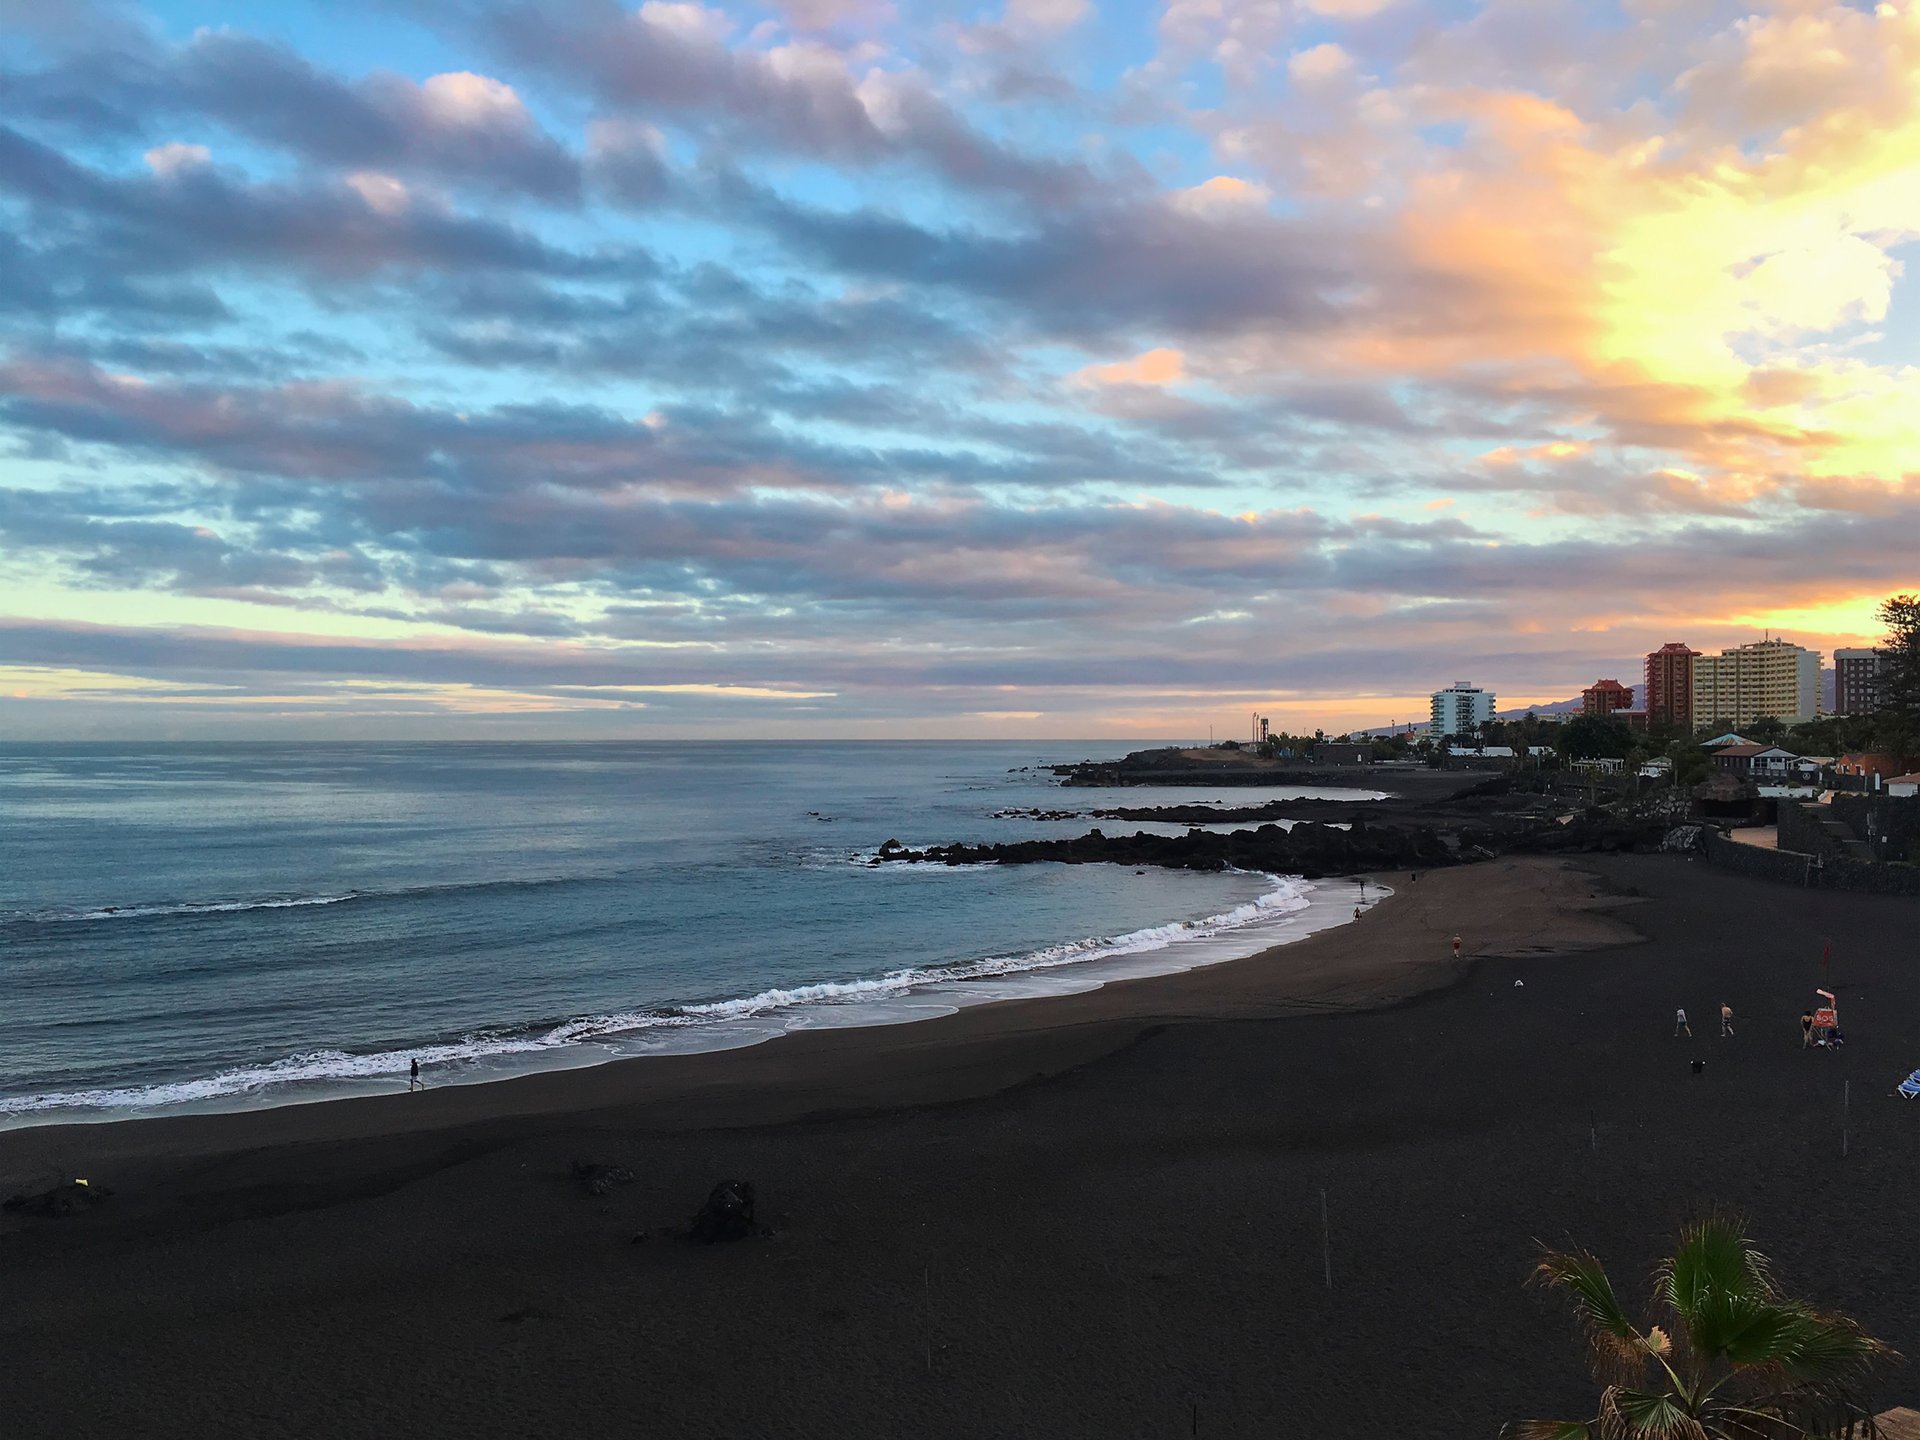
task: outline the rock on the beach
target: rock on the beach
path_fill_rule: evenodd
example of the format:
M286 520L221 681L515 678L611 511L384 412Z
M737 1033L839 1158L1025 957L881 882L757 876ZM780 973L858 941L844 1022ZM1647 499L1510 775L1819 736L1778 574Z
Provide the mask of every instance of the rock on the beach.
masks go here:
M754 1189L751 1182L745 1180L718 1183L688 1224L688 1239L708 1244L745 1238L755 1233Z
M42 1217L61 1217L98 1205L111 1195L111 1190L91 1184L83 1179L56 1185L39 1192L15 1194L0 1204L0 1210Z
M605 1196L617 1187L631 1182L635 1178L633 1172L625 1167L577 1160L572 1162L572 1174L584 1193L597 1198Z

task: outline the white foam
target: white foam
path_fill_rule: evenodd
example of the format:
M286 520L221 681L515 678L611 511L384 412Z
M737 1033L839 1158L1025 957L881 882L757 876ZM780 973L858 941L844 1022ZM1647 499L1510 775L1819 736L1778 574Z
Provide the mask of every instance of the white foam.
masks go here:
M54 923L115 920L237 912L338 904L359 898L359 891L334 895L269 897L265 898L152 903L101 907L83 910L59 909L20 913L11 918L32 923Z
M260 1065L234 1067L203 1078L145 1086L46 1093L0 1100L0 1126L128 1118L172 1111L250 1108L391 1091L417 1061L435 1085L492 1080L530 1071L587 1065L629 1056L738 1048L806 1029L896 1024L950 1013L964 1005L1096 989L1115 979L1178 972L1254 953L1347 920L1354 897L1351 884L1266 875L1272 890L1217 915L952 965L905 968L879 977L770 988L753 995L657 1011L620 1012L575 1018L553 1026L510 1034L476 1034L458 1040L370 1053L318 1050ZM1392 893L1376 885L1369 900Z

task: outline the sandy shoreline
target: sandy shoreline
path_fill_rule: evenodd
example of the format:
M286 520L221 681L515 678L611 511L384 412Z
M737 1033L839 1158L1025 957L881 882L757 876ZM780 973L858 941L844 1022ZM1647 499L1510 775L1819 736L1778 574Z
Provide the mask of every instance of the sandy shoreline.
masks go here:
M1593 860L1599 878L1545 861L1513 861L1427 874L1362 920L1258 957L895 1027L810 1032L754 1049L617 1064L407 1097L0 1134L0 1186L67 1170L116 1186L114 1199L78 1219L0 1224L0 1407L25 1433L58 1425L153 1435L573 1433L739 1436L1192 1434L1278 1433L1488 1435L1508 1417L1574 1408L1587 1393L1563 1316L1521 1287L1534 1237L1581 1239L1614 1261L1630 1291L1674 1222L1708 1200L1742 1207L1790 1280L1920 1351L1920 1297L1884 1279L1906 1242L1920 1151L1891 1083L1920 1061L1919 904L1773 888L1667 856ZM631 1236L681 1222L717 1178L753 1178L775 1238L712 1249ZM1799 1052L1795 1021L1829 939L1852 1044L1835 1057ZM1671 1039L1675 1003L1703 1017L1724 997L1741 1017L1737 1041ZM628 1165L637 1179L598 1201L566 1179L574 1157ZM1840 1155L1841 1085L1850 1080L1849 1154ZM1446 954L1457 929L1473 960L1463 973Z
M900 971L889 976L823 980L695 1009L724 1010L766 999L766 1008L742 1009L684 1029L603 1031L570 1043L483 1057L454 1067L428 1059L422 1067L423 1090L497 1084L531 1075L710 1052L734 1052L816 1029L862 1028L924 1022L963 1008L1053 996L1235 960L1294 943L1375 905L1393 891L1385 882L1345 876L1304 883L1298 876L1264 876L1276 888L1226 914L1171 922L1110 939L1091 939L1000 962L985 956L972 964ZM405 1067L376 1078L300 1084L279 1083L195 1101L95 1109L48 1109L0 1116L0 1136L14 1129L125 1123L367 1099L381 1099L408 1092ZM407 1050L387 1052L404 1062Z
M1075 1065L1126 1042L1123 1032L1182 1019L1268 1018L1390 1004L1458 978L1449 943L1463 888L1481 892L1491 914L1462 953L1468 959L1531 945L1565 949L1630 939L1630 931L1604 918L1611 902L1574 901L1584 883L1555 868L1515 863L1492 890L1478 870L1368 877L1376 892L1390 881L1393 893L1363 916L1247 955L1170 973L1107 980L1097 989L963 1005L952 1013L894 1025L795 1031L752 1046L611 1060L471 1084L217 1112L32 1125L0 1132L0 1191L9 1191L45 1171L148 1157L178 1158L281 1143L411 1134L481 1123L575 1114L618 1106L651 1129L773 1122L875 1103L920 1104L965 1099Z

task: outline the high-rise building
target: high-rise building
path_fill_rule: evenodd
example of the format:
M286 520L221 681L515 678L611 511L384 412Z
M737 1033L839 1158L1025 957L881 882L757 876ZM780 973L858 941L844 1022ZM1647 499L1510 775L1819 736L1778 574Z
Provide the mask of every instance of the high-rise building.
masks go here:
M1475 688L1469 681L1456 681L1450 688L1432 693L1431 700L1430 737L1436 740L1469 732L1492 718L1496 699L1492 693Z
M1866 715L1874 712L1878 705L1878 679L1883 661L1882 651L1870 648L1841 648L1834 651L1835 669L1835 713L1841 715Z
M1616 679L1601 679L1582 691L1582 713L1591 716L1608 716L1617 711L1628 710L1633 707L1634 693L1632 687L1625 686Z
M1644 705L1650 724L1663 724L1691 730L1695 722L1694 699L1695 666L1700 654L1683 643L1671 642L1646 656Z
M1694 662L1693 710L1696 723L1738 727L1767 716L1791 723L1811 720L1819 714L1822 654L1782 640L1770 639L1730 648L1717 656L1701 655Z

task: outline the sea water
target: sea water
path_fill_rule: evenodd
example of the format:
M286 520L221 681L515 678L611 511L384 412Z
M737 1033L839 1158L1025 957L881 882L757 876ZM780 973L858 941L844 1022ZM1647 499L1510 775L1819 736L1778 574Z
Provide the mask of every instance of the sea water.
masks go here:
M873 850L890 838L912 845L1188 827L998 816L1002 810L1177 803L1247 804L1293 794L1372 798L1354 790L1063 790L1039 766L1111 753L1097 743L769 743L15 744L0 746L0 1126L244 1107L394 1090L417 1060L432 1083L471 1082L640 1054L734 1047L821 1025L901 1023L988 1000L1067 991L1249 953L1351 913L1353 887L1247 873L1200 874L1109 866L870 866Z

